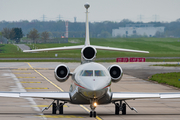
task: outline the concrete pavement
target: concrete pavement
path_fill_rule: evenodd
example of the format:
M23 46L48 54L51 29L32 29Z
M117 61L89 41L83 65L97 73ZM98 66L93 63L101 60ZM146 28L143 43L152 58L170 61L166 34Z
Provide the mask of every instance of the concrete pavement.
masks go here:
M64 107L64 115L51 115L51 108L43 113L41 111L42 107L49 105L53 100L49 100L26 98L5 98L0 97L0 119L9 119L20 120L29 119L33 120L44 119L54 119L58 118L65 119L82 119L91 120L95 118L89 118L89 113L84 109L78 105L67 104ZM100 119L107 120L113 119L122 120L131 120L129 119L137 120L141 119L152 120L156 119L163 120L176 119L176 120L180 119L180 99L147 99L145 100L128 100L129 105L136 108L138 110L138 114L128 108L127 109L127 115L114 115L115 109L114 104L103 105L99 105L96 109L97 114ZM41 76L26 63L0 63L0 91L25 91L29 92L42 91L60 91L56 87L51 84ZM124 74L124 75L121 81L117 83L112 83L112 88L111 86L113 92L180 92L180 91L166 86L146 81L131 75ZM29 64L45 77L61 88L65 91L69 91L69 87L71 83L71 78L63 83L58 82L54 77L54 69L57 65L62 63L47 63L39 63L33 62ZM151 70L155 69L159 70L164 69L160 67L150 66L146 63L127 64L119 63L123 69L131 69L135 71L141 69L145 71L151 68ZM72 71L80 64L78 63L65 63ZM115 63L101 63L106 67ZM86 108L89 109L89 105L85 105ZM174 68L163 68L169 70ZM154 62L150 64L155 64Z

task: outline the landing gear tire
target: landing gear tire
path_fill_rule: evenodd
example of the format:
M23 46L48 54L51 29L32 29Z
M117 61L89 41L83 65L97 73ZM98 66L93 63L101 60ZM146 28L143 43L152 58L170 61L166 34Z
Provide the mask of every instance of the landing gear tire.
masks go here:
M92 117L92 110L90 113L90 117Z
M54 104L53 102L52 107L52 114L56 114L56 107L57 107L55 102Z
M96 119L96 112L94 110L94 116Z
M60 103L59 112L59 114L63 114L63 103Z
M91 118L93 116L96 117L96 112L94 111L93 113L91 110L90 115Z
M122 115L126 115L126 105L127 104L123 103L122 108Z
M115 115L119 115L119 104L117 102L115 105Z

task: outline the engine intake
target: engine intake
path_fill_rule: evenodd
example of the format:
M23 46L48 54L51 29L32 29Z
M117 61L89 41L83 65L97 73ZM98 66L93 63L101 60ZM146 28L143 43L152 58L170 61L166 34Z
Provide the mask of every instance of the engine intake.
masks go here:
M63 64L58 65L55 69L54 74L56 79L60 82L64 82L69 78L70 72L69 68L65 65Z
M116 82L120 81L123 75L123 73L122 68L118 65L113 65L108 68L112 81L112 82Z
M84 47L81 52L82 56L84 60L93 60L96 56L97 51L96 50L94 47L90 46L86 47Z

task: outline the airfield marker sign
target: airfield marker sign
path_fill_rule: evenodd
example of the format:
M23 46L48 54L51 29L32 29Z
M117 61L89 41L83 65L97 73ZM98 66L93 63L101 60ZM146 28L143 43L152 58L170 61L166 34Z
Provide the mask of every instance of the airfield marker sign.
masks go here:
M145 62L145 58L137 58L133 57L131 58L118 58L117 57L116 62Z
M117 57L116 62L128 62L129 61L128 58L118 58Z

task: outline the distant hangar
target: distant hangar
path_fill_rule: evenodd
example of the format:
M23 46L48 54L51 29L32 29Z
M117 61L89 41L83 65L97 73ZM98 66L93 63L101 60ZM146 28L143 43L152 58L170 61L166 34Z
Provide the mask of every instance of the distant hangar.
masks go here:
M151 37L156 36L154 35L158 32L163 33L165 28L166 27L154 27L154 25L152 24L127 24L126 27L119 27L119 29L112 29L112 37L121 37L136 36L146 36Z

